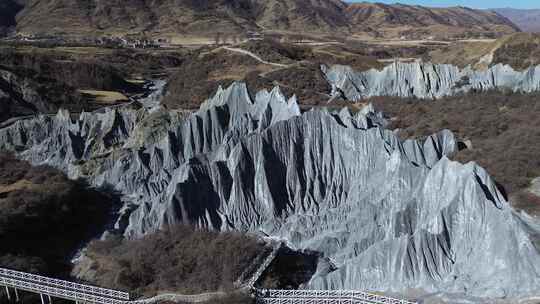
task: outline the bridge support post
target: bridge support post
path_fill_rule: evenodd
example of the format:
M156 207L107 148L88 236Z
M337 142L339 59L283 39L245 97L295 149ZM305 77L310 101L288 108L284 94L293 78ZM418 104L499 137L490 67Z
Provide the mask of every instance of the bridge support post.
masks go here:
M18 291L16 288L14 289L16 302L19 302L19 298Z
M48 295L48 300L49 300L48 304L52 304L52 302L53 304L52 299L50 295Z
M43 294L40 294L41 302L43 304L45 304Z
M8 286L5 286L6 293L8 301L9 302L11 301L11 297L10 295Z

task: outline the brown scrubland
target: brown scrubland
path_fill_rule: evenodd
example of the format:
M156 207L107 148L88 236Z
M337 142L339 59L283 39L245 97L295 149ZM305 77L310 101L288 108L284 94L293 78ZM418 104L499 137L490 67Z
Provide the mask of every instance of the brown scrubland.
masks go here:
M140 239L129 240L113 237L103 241L94 240L88 247L86 254L95 264L92 268L97 271L92 283L122 290L129 290L137 294L150 296L157 293L170 292L186 294L195 294L220 290L228 293L234 289L233 283L238 279L243 271L250 266L254 258L265 251L265 245L256 239L237 232L221 233L196 229L190 226L175 226L163 231L148 235Z
M108 221L109 213L115 205L115 198L105 193L101 193L90 189L83 183L69 180L64 174L57 170L46 166L32 166L28 163L5 154L0 154L0 244L0 266L19 270L63 277L69 273L71 269L69 258L86 241L103 231Z

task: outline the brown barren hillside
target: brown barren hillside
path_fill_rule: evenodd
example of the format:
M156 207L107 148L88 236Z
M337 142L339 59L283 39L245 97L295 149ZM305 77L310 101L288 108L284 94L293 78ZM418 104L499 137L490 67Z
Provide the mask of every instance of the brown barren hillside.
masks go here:
M420 38L431 37L438 39L457 37L467 38L472 37L492 37L519 31L519 28L506 18L494 12L477 10L464 7L434 8L397 4L390 5L378 3L355 3L348 6L346 11L347 17L355 30L360 31L367 29L376 32L379 36L391 38Z
M438 63L450 63L463 67L470 65L476 68L485 68L497 64L507 64L518 70L523 70L531 66L540 64L540 34L530 33L514 33L516 34L507 35L496 40L490 41L481 41L459 42L437 50L431 51L428 57L432 61Z
M158 2L146 0L98 0L92 1L54 0L48 1L30 0L17 17L19 32L31 34L43 32L62 34L134 34L144 32L156 35L173 35L212 36L218 31L225 33L242 33L247 31L268 29L277 30L307 30L315 32L347 28L347 21L342 17L346 5L338 0L229 0L183 0L177 1L167 0Z
M345 15L347 4L339 0L260 0L256 1L260 7L260 13L257 17L257 24L264 29L318 32L346 31L349 26L348 21Z
M67 34L133 34L145 31L157 33L183 33L187 32L197 34L209 32L218 28L224 31L235 31L241 28L250 28L256 26L250 19L254 8L249 0L221 0L217 1L203 0L160 1L158 2L142 0L98 0L92 1L54 0L48 1L30 0L17 17L17 27L19 32L28 33L39 33L44 30L48 33Z
M353 34L360 37L409 38L426 38L431 36L442 38L495 36L518 31L518 27L497 13L460 7L446 8L430 8L397 4L391 5L364 3L348 4L340 0L167 0L160 1L140 0L96 0L92 1L58 0L43 1L35 0L27 0L24 7L16 16L17 32L24 34L71 35L80 36L146 34L153 36L188 37L214 37L217 31L226 34L245 34L249 31L309 34L308 33L349 35Z

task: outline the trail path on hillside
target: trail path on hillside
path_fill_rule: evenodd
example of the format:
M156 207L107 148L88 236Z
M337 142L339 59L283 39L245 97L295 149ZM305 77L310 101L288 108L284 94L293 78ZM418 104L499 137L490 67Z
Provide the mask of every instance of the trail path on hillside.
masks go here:
M242 49L239 48L223 47L223 49L234 52L240 53L246 55L247 55L264 64L280 67L285 68L283 67L288 67L288 65L277 63L269 62L261 58L257 55L249 51Z

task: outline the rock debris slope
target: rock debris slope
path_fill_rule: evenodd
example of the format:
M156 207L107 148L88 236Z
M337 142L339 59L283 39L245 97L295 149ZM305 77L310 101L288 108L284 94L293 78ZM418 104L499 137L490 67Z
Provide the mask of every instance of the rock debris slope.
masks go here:
M354 72L351 67L336 65L331 67L321 66L322 70L331 86L333 95L341 95L352 102L375 96L387 96L429 98L439 98L467 92L474 90L483 91L497 89L504 89L516 92L531 92L540 90L540 66L534 66L522 71L517 71L507 65L498 64L486 70L475 70L470 67L462 68L447 64L435 64L418 61L412 63L395 62L380 70L373 69L362 72Z
M473 163L462 165L447 159L456 149L456 141L451 131L441 131L422 142L410 140L402 142L391 131L384 129L385 121L369 107L354 115L345 110L338 113L316 110L301 114L294 97L287 100L278 90L260 92L251 100L244 84L236 83L225 90L221 89L196 112L188 115L160 110L118 108L83 114L75 121L63 110L55 116L20 121L0 131L0 149L13 151L36 164L47 163L65 170L73 178L86 178L96 186L110 187L124 194L125 205L117 226L126 236L135 237L175 223L186 223L218 230L235 230L259 232L287 240L289 247L316 249L322 256L319 269L306 288L318 288L405 291L412 287L428 291L458 292L473 296L498 297L519 297L537 292L540 285L540 257L529 238L532 226L512 210L485 171Z

